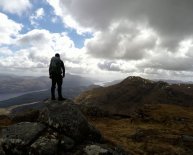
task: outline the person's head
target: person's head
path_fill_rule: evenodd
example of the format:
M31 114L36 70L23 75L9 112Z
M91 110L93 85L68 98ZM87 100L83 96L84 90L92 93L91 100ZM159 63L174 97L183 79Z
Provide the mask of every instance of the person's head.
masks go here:
M56 53L55 56L56 57L60 58L60 54Z

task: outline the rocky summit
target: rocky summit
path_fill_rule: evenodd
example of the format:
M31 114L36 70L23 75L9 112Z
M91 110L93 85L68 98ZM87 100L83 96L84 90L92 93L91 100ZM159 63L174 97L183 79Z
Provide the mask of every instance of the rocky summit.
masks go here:
M11 154L18 155L65 155L116 155L128 155L125 151L109 142L105 140L101 134L93 125L89 123L85 117L80 111L77 105L74 104L72 100L60 101L52 101L48 100L42 103L44 105L42 109L39 109L39 113L32 113L32 115L37 114L39 115L35 121L33 116L29 118L33 118L32 123L28 118L28 122L21 122L13 124L3 129L2 128L1 137L0 154L11 155Z
M119 83L111 86L95 88L91 90L84 92L77 97L76 96L75 102L80 105L82 110L85 114L97 116L96 115L102 116L100 115L122 115L129 116L131 112L142 106L146 104L168 104L184 106L193 106L193 84L169 84L165 82L161 81L153 81L139 77L130 76Z

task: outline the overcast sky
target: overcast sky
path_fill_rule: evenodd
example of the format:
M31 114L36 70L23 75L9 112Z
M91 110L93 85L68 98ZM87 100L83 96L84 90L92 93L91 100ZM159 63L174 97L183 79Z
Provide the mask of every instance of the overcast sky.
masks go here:
M22 75L48 75L48 68L51 57L56 53L61 53L61 58L65 64L67 72L86 76L96 77L100 79L111 80L122 78L135 75L153 79L157 78L162 79L193 80L193 0L0 0L0 73L12 73Z

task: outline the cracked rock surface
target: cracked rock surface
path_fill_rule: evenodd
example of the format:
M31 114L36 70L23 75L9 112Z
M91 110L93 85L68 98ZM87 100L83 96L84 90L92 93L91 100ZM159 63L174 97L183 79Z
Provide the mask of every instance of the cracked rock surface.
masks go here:
M117 147L115 150L116 147L106 143L100 132L92 125L87 121L86 117L82 114L77 105L74 104L72 100L67 100L63 102L59 101L52 101L48 100L43 103L44 105L42 109L38 113L37 120L30 122L22 122L8 126L8 127L2 130L1 140L0 147L0 154L4 155L65 155L88 155L109 154L116 155L118 149L120 155L126 155L127 153ZM98 144L105 144L105 149Z

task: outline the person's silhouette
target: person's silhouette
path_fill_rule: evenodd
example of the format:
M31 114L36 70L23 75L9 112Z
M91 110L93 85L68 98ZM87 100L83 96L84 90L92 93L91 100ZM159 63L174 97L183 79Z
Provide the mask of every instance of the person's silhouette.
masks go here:
M56 52L55 57L52 57L50 62L49 69L49 76L51 80L52 78L51 94L51 98L52 100L56 100L55 95L55 91L56 85L57 83L58 91L58 100L65 100L65 98L63 98L62 93L62 87L63 79L65 76L65 69L63 61L60 59L60 55L57 53Z

